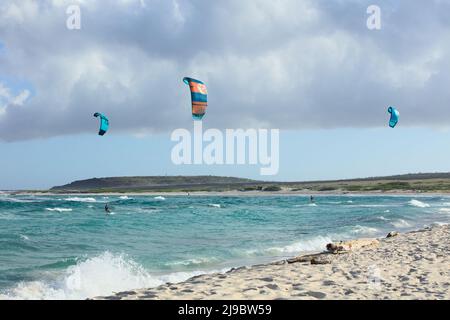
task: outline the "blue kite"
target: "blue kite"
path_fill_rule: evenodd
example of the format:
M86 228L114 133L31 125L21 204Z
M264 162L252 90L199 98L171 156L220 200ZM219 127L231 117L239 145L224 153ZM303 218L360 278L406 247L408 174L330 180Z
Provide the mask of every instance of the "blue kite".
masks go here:
M391 114L389 124L390 127L393 128L396 126L399 120L400 113L399 112L395 107L390 106L388 109L388 113L390 113Z
M109 127L109 121L107 117L100 113L96 112L94 115L94 117L98 117L100 118L100 122L99 135L102 136L106 133Z

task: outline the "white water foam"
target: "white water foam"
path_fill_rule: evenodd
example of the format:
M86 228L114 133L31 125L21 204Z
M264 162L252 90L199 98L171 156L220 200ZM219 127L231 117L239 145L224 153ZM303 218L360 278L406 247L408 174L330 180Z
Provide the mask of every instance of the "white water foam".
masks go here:
M119 199L124 200L131 200L133 199L129 197L125 195L126 196L120 196Z
M183 260L166 263L167 266L186 266L205 265L210 264L218 261L218 259L214 257L196 257L198 258L194 258Z
M0 201L10 202L19 203L33 203L42 202L42 200L37 201L35 200L24 199L20 199L8 197L2 197L1 196Z
M378 233L379 231L377 228L365 226L357 225L350 231L355 234L362 235L373 235Z
M30 239L28 236L21 234L19 235L22 240L29 241Z
M406 221L407 220L402 219L398 219L398 220L391 222L392 225L398 228L402 228L411 227L411 224Z
M409 201L408 204L415 207L425 208L430 207L430 205L421 201L414 199L413 199Z
M79 202L84 202L93 203L98 201L94 198L90 197L85 198L79 197L70 197L65 199L66 201Z
M153 198L156 200L162 200L160 201L166 200L166 198L162 196L157 196Z
M47 211L56 211L61 213L62 212L70 212L74 209L68 208L46 208Z
M274 255L283 254L285 255L298 254L302 252L310 252L321 251L325 250L327 244L332 242L331 237L327 236L319 236L313 238L300 241L281 247L272 247L264 249L256 249L246 250L245 254L251 256L264 254L263 255L271 254Z
M68 267L64 272L53 279L28 282L23 282L4 292L0 293L0 299L18 299L22 300L31 299L40 299L53 300L58 299L73 300L84 299L99 296L106 296L118 292L135 289L156 287L165 283L170 282L174 283L184 281L191 277L206 273L202 271L184 272L180 272L158 276L153 276L140 265L127 257L123 255L116 255L106 252L98 256L83 261L79 261L76 265Z
M221 208L221 205L219 204L208 204L209 207L220 208Z

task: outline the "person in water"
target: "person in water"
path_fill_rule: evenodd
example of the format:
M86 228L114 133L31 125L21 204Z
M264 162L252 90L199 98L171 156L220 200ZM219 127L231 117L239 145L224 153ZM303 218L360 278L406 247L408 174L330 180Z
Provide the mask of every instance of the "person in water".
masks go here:
M314 198L311 194L310 198L310 202L313 203L314 203Z
M105 204L105 208L104 208L106 213L110 213L110 210L108 204Z

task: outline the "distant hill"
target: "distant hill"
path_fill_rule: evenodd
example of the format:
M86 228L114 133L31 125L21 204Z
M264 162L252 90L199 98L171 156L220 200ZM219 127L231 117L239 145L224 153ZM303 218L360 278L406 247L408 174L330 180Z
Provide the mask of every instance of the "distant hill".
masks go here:
M373 177L356 179L321 181L293 182L277 182L261 181L242 178L214 176L153 176L97 178L75 181L67 185L52 187L50 192L71 192L90 193L113 192L155 192L159 191L172 192L205 191L228 191L232 190L247 191L267 191L320 192L395 192L399 191L416 192L450 192L450 173L418 173L381 177Z
M212 187L215 186L238 185L259 183L259 181L249 179L232 177L210 176L137 176L135 177L117 177L95 178L84 180L75 181L69 184L54 187L49 190L54 191L104 191L127 190L141 191L144 190L155 190L192 188L193 189L200 186L204 187L208 186Z

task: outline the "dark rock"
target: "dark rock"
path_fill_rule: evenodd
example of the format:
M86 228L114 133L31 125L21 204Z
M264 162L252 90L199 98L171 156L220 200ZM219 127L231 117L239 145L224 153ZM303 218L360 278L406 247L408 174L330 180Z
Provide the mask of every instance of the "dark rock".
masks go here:
M395 231L391 231L393 232L389 232L386 237L387 238L395 237L399 235L399 232Z
M273 278L269 277L264 277L266 278L259 278L259 280L267 282L273 282Z
M134 295L137 293L134 291L126 291L122 292L116 293L116 296L122 297L130 295Z
M192 293L195 291L191 289L183 289L185 290L181 290L181 292L188 293Z
M279 289L279 286L275 284L270 284L266 285L266 287L272 290L276 290Z
M322 292L309 291L307 292L306 293L306 294L315 298L320 299L324 299L326 296L326 294Z

